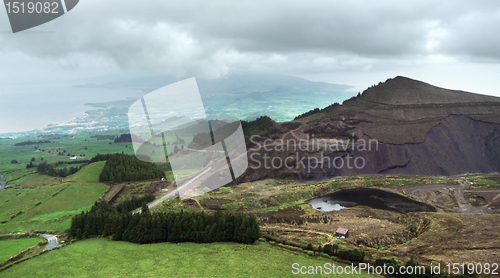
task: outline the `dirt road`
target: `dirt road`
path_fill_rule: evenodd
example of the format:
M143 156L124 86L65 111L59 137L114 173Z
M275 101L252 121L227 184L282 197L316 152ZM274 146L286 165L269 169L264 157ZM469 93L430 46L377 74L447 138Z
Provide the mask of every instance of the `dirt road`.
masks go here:
M464 196L465 191L471 187L469 183L459 178L459 185L424 185L411 187L398 190L394 190L397 192L402 192L409 195L414 198L421 199L418 193L423 192L430 191L431 194L429 198L427 203L428 203L434 206L436 205L431 202L437 199L434 191L439 190L450 188L455 189L455 197L459 208L455 209L456 212L469 213L489 213L496 212L500 211L488 208L487 205L478 207L471 206ZM439 206L435 208L440 209Z

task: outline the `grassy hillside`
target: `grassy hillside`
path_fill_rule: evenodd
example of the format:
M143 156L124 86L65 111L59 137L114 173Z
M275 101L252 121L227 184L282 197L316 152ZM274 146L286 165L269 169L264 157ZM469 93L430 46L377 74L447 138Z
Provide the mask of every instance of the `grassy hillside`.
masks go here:
M10 173L25 169L26 165L34 158L33 164L37 165L44 161L50 164L58 162L69 162L68 155L69 154L83 157L73 161L83 161L85 156L88 160L99 153L119 153L134 154L132 143L128 142L118 143L114 143L114 139L122 133L118 132L105 132L85 133L73 135L46 135L39 137L22 138L7 140L0 140L0 152L2 155L0 158L0 173ZM12 160L16 160L19 164L11 164ZM8 174L7 183L11 179ZM79 166L78 163L73 166Z
M41 204L28 210L19 216L5 224L1 229L5 229L11 231L40 230L62 231L69 227L71 220L71 216L79 213L83 210L88 210L92 205L98 199L107 191L108 187L101 184L67 183L67 187L60 193L48 199Z
M71 220L71 216L79 213L83 210L87 210L108 190L108 186L97 182L105 162L98 162L87 166L80 170L79 172L64 179L44 176L33 173L25 175L15 181L11 181L8 186L0 195L0 233L24 231L30 230L45 231L63 231L69 227Z
M5 270L1 274L8 277L149 277L292 277L292 263L298 263L302 265L323 265L331 260L318 257L310 257L304 254L281 250L266 243L259 243L255 245L248 245L229 243L200 244L188 243L177 244L165 243L140 245L124 242L115 242L103 239L91 239L77 242L61 249L32 259ZM346 275L338 275L335 277L353 277ZM368 275L360 275L354 277L372 277Z
M15 188L6 188L0 195L0 223L7 220L18 213L22 213L34 207L39 203L50 199L54 193L55 194L66 186L65 184L45 185L41 184L37 186L24 187L20 186ZM0 231L4 231L1 227ZM33 176L37 176L35 173Z
M11 239L7 240L0 240L0 262L3 262L10 258L10 257L15 255L27 248L35 245L43 239L39 237L32 237L30 238Z
M99 182L99 176L106 163L106 161L100 161L88 165L83 167L81 170L74 174L65 178L65 181L92 182Z

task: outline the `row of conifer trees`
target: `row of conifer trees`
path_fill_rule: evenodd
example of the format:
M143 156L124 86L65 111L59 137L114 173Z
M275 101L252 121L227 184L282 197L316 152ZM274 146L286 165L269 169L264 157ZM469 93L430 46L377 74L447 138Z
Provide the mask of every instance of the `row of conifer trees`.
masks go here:
M117 154L99 154L93 157L90 161L90 163L106 160L106 163L99 177L99 181L104 182L108 181L113 182L138 181L158 179L165 178L165 172L155 164L153 163L141 161L134 156L115 153Z
M151 213L145 204L142 208L142 213L115 213L106 202L99 201L95 203L91 210L80 214L73 217L69 233L73 237L77 239L86 238L94 236L111 236L113 240L119 240L137 243L178 242L196 242L200 243L219 242L227 242L252 243L259 238L259 226L256 217L243 214L234 214L222 212L211 213L197 212L159 212Z

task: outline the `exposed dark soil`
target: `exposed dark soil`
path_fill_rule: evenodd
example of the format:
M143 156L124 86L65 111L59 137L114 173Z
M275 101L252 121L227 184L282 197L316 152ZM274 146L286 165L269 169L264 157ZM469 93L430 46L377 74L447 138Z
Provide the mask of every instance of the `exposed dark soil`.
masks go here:
M199 206L197 202L193 199L186 199L184 200L183 200L180 206L183 208L191 208L196 207L194 208L199 208Z
M142 189L137 193L142 194L147 194L162 193L162 191L161 190L168 187L169 181L153 181L146 187Z
M377 189L367 188L356 188L354 189L349 189L337 191L318 198L319 199L332 203L336 202L341 205L347 207L359 205L373 208L398 212L402 213L413 212L436 212L436 209L430 205L413 200L395 193Z

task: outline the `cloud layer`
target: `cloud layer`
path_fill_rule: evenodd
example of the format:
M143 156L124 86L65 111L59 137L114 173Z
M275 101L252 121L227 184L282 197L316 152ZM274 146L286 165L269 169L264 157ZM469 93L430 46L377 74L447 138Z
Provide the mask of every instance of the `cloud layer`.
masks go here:
M74 78L126 71L139 71L165 74L181 77L199 76L215 78L235 72L247 71L287 73L311 77L351 73L384 73L418 67L431 68L436 71L468 64L484 64L497 65L500 59L500 37L496 34L500 27L500 1L447 1L443 3L432 1L351 1L347 4L334 1L170 1L153 0L149 1L83 0L68 14L49 23L18 34L11 34L6 14L0 14L0 47L0 72L5 82L19 76L41 78L56 73L67 78Z

